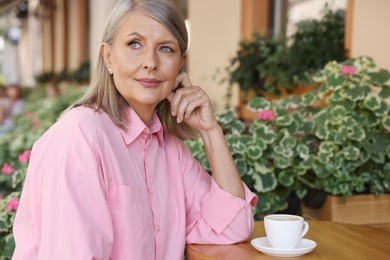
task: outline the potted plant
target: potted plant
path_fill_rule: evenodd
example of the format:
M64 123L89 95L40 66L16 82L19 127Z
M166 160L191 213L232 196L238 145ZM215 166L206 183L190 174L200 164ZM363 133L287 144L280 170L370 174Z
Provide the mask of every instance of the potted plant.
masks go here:
M390 204L390 195L376 196L390 192L390 102L389 72L383 69L378 69L372 59L365 57L347 60L343 63L331 62L313 78L321 85L315 92L316 97L326 96L327 104L314 116L315 128L315 135L319 139L318 152L312 155L312 169L303 176L304 180L318 190L325 191L328 195L324 205L318 209L307 207L303 208L305 214L318 218L351 223L371 223L390 222ZM379 204L379 209L374 208L373 204Z
M306 200L313 197L313 191L318 191L326 197L335 196L348 202L349 196L359 194L385 194L390 192L390 117L389 110L390 88L387 84L390 78L389 71L376 68L374 62L369 57L361 57L341 62L330 62L313 78L320 86L313 91L299 96L289 96L282 99L269 101L263 97L253 97L248 104L249 109L257 113L257 117L254 121L245 123L237 119L234 111L228 110L218 115L219 121L225 130L225 134L235 162L243 180L260 198L257 207L256 217L260 219L263 215L284 210L288 206L286 200L293 192L299 199ZM203 145L199 140L192 140L187 143L195 157L207 168L208 164ZM314 105L320 100L325 102L323 106ZM387 204L389 197L385 195Z

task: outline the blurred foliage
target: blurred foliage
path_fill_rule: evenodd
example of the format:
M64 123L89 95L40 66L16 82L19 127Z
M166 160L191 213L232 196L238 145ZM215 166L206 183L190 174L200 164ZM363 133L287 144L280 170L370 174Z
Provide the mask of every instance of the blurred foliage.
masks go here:
M62 82L73 82L78 84L82 84L88 82L90 77L90 66L89 62L84 62L76 69L72 71L71 71L67 68L65 68L61 71L57 73L53 71L47 71L43 72L40 74L36 75L35 80L36 78L37 83L41 85L49 83L56 85Z
M257 34L254 35L252 40L240 42L239 48L235 55L230 61L230 65L226 68L229 75L229 80L230 84L237 83L245 95L250 90L255 91L255 95L262 95L263 91L279 94L281 87L289 91L298 86L313 84L312 75L330 61L341 61L345 60L344 39L344 14L342 10L334 11L328 9L326 5L323 10L323 17L319 20L310 19L304 20L298 24L296 32L290 38L274 38Z

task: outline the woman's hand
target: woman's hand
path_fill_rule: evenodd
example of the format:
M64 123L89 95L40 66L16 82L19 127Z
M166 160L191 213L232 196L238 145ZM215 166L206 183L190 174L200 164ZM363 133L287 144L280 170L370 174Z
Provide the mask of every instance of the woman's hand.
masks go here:
M207 95L200 87L192 85L187 74L183 73L177 77L176 82L176 86L180 84L184 87L178 89L174 92L170 93L167 98L171 104L171 112L173 116L176 116L177 122L180 123L183 121L193 128L199 131L199 132L212 130L219 125L215 117L211 104L209 97Z

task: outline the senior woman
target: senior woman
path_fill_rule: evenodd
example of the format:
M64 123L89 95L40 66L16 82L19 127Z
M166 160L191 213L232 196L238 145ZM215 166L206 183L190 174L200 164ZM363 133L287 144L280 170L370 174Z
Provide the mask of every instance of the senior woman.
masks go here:
M247 240L253 229L252 206L255 206L257 198L242 182L237 171L221 129L214 115L209 98L200 87L192 85L187 75L179 73L185 62L187 43L187 32L182 17L169 1L155 0L118 0L111 13L104 32L96 71L84 96L64 112L56 123L34 144L18 211L15 218L14 231L16 246L13 259L182 259L186 243L234 243ZM203 138L212 170L211 177L192 156L182 139L195 135L193 129Z

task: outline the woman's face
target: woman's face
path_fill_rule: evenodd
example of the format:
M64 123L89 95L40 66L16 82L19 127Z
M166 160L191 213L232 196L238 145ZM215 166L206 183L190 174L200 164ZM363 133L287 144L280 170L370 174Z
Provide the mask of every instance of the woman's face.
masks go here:
M139 113L143 111L149 113L154 110L158 103L166 98L173 89L175 85L175 80L184 62L184 56L181 52L177 40L165 27L155 20L136 11L132 14L120 25L118 33L112 45L102 44L102 54L107 68L112 71L115 84L117 89L130 105Z

